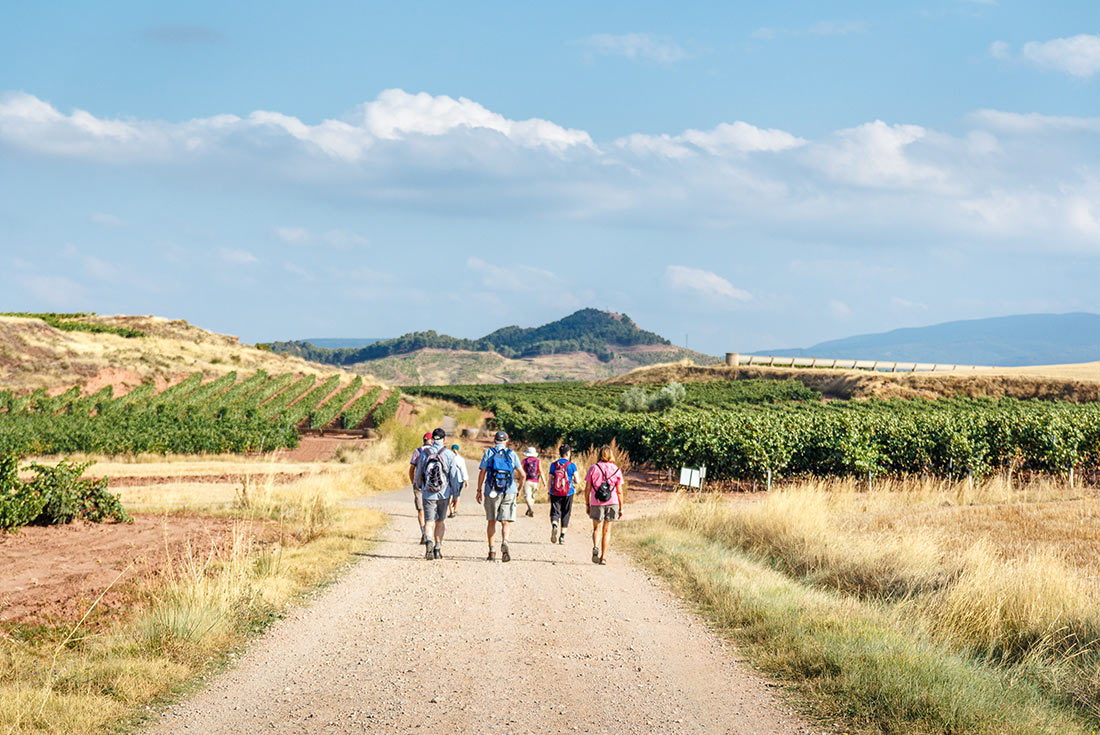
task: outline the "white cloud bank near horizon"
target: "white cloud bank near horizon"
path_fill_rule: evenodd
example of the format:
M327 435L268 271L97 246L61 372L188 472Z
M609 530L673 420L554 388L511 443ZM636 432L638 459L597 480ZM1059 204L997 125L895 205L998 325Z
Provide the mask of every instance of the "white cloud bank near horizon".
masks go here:
M244 185L278 183L374 204L480 215L512 214L640 225L746 229L800 240L836 240L888 247L892 240L951 238L1012 248L1100 252L1100 182L1096 119L979 109L961 121L968 129L958 135L915 124L871 121L813 139L740 120L674 133L634 132L606 142L595 141L588 132L537 118L512 120L469 99L388 89L339 118L311 124L284 113L258 110L244 117L227 114L178 122L100 117L79 109L66 113L34 95L16 91L0 95L0 145L47 157L82 160L93 166L187 167L191 176L233 177ZM282 241L359 245L366 241L339 233L315 234L288 224L274 233Z

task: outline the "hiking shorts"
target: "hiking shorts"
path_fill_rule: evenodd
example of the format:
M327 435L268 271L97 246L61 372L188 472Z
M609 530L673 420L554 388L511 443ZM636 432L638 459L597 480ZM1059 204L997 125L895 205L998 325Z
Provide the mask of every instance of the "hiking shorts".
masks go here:
M413 486L412 490L414 501L415 509L419 512L423 510L422 491Z
M495 521L514 522L516 517L516 506L517 494L502 494L492 499L487 493L483 497L483 504L485 509L487 521Z
M530 505L534 504L535 495L539 488L539 483L536 481L525 481L523 484L524 502Z
M425 524L445 520L448 514L451 499L445 498L439 499L427 499L422 501L424 512Z
M591 505L589 508L589 517L595 521L614 521L618 519L619 515L619 504L609 504L607 505Z
M563 529L569 526L574 495L560 496L550 495L550 519L553 524L559 524Z

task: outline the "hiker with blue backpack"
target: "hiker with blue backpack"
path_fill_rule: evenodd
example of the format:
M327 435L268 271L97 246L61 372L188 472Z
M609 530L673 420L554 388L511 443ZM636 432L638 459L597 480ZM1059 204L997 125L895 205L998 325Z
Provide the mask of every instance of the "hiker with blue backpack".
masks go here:
M578 470L577 465L571 461L572 447L564 443L559 450L560 457L551 464L549 470L549 492L551 529L551 544L564 544L565 532L569 525L575 492L575 476Z
M486 450L480 463L476 501L484 506L487 522L487 535L489 550L487 561L496 560L495 542L498 522L501 530L501 561L508 562L511 558L508 543L511 524L515 521L518 490L517 475L522 470L519 456L508 447L508 434L504 431L497 431L494 438L495 446Z
M445 533L445 524L452 498L457 498L461 492L463 483L460 465L462 460L458 459L453 451L444 445L445 431L437 427L431 434L432 443L421 448L420 456L415 470L414 485L421 488L423 509L425 522L432 534L426 543L425 559L442 559L442 545ZM434 529L430 526L434 521Z

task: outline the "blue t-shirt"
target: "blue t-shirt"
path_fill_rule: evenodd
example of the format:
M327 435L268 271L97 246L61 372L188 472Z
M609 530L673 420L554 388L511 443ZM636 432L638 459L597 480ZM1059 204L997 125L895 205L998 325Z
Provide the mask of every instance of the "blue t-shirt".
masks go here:
M569 492L564 496L556 496L559 497L566 497L574 495L575 491L575 483L574 476L579 468L570 460L561 458L550 464L548 476L548 482L550 489L550 494L553 496L554 475L560 465L567 463L566 470L569 486Z
M510 485L504 494L508 495L518 494L518 488L515 481L514 471L522 466L519 456L512 450L507 448L506 445L496 445L495 447L486 450L479 465L479 469L485 470L489 469L491 460L494 454L502 450L507 452L512 464L513 473L510 477ZM491 481L491 472L486 472L484 489L486 493L489 491L489 485Z

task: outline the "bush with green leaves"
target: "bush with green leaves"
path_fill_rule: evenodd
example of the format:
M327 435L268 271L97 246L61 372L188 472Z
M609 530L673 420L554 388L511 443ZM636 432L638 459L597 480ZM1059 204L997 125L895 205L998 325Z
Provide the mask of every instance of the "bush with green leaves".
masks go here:
M78 518L94 522L102 522L108 519L126 523L131 520L116 494L108 492L108 478L83 479L83 474L92 463L74 463L64 460L53 466L31 463L27 469L35 473L35 477L27 483L19 477L18 458L11 454L0 456L0 529L11 531L27 525L64 525Z
M672 408L686 400L687 393L686 388L678 382L671 382L651 395L639 386L632 387L621 394L619 401L619 410L628 413L639 413L665 411Z

